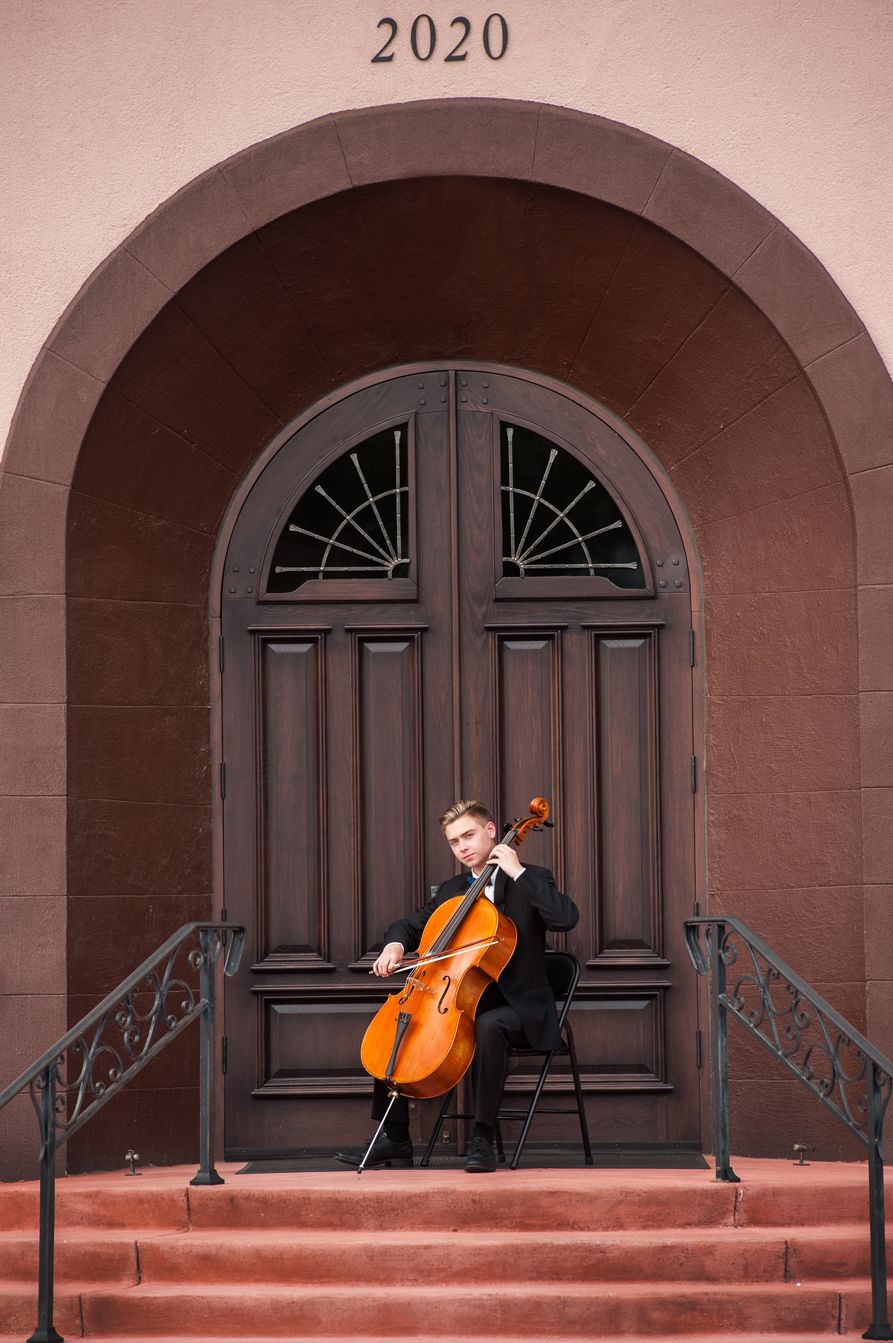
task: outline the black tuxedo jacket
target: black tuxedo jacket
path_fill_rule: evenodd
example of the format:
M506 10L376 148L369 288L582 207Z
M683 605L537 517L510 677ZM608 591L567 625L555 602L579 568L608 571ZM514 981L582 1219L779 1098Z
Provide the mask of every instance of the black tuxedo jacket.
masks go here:
M497 982L506 1000L517 1012L532 1048L547 1050L557 1046L559 1039L555 1002L545 973L545 930L563 931L575 927L579 917L578 909L572 900L557 889L552 873L546 868L527 866L514 882L500 869L496 872L495 903L515 923L518 933L517 947ZM466 891L468 887L467 875L458 875L443 882L430 902L408 917L393 923L385 933L385 942L400 942L408 953L417 950L427 920L441 903Z

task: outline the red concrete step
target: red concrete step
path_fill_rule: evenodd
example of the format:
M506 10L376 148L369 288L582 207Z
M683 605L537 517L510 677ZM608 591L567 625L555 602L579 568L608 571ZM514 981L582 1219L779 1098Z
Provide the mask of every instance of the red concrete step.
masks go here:
M673 1334L673 1343L815 1343L815 1334ZM102 1343L184 1343L181 1334L102 1334ZM189 1343L269 1343L270 1334L248 1336L227 1334L198 1335L194 1334L189 1337ZM598 1343L655 1343L655 1334L625 1334L599 1337ZM381 1343L381 1334L337 1334L337 1343ZM426 1343L427 1334L387 1334L387 1343ZM481 1335L439 1335L438 1343L481 1343ZM525 1335L524 1343L556 1343L556 1334ZM317 1335L312 1338L303 1335L299 1343L336 1343L332 1334ZM834 1334L835 1343L856 1343L863 1335L859 1334ZM0 1343L21 1343L21 1334L0 1334Z
M869 1283L863 1280L856 1283L845 1284L841 1294L841 1308L840 1319L842 1332L858 1330L861 1335L870 1323L872 1316L871 1292Z
M771 1175L736 1186L717 1182L706 1172L689 1173L600 1170L572 1171L500 1171L481 1180L458 1172L391 1171L318 1175L235 1177L221 1187L188 1189L190 1214L193 1227L372 1229L393 1224L392 1206L411 1211L412 1222L432 1230L503 1228L525 1230L551 1224L559 1211L564 1230L665 1229L669 1227L752 1226L787 1226L865 1222L869 1198L864 1168L835 1166L832 1173L809 1169L773 1184Z
M521 1283L505 1285L429 1287L413 1289L372 1287L300 1288L243 1285L236 1291L217 1288L211 1293L201 1287L143 1286L129 1291L86 1291L81 1295L85 1335L136 1333L190 1337L207 1334L210 1313L236 1338L254 1335L296 1340L321 1335L356 1335L358 1328L370 1337L394 1334L518 1339L620 1336L657 1338L695 1332L740 1333L804 1332L837 1336L841 1284L732 1286L694 1283L670 1284L563 1284Z
M718 1184L707 1172L581 1170L500 1172L481 1179L458 1172L350 1172L243 1177L224 1166L225 1186L190 1188L191 1167L149 1172L135 1180L118 1173L60 1180L58 1188L58 1328L67 1336L199 1343L222 1323L230 1339L275 1338L372 1343L372 1339L496 1339L620 1342L697 1337L700 1343L727 1343L860 1335L870 1320L866 1167L841 1164L797 1168L786 1162L744 1162L741 1185ZM37 1187L33 1184L0 1186L0 1339L30 1335L35 1319Z
M60 1232L57 1237L55 1251L56 1282L94 1283L99 1282L130 1284L138 1281L137 1243L133 1232L106 1232L70 1230ZM38 1238L35 1231L0 1232L0 1281L35 1282L37 1275Z
M0 1338L13 1337L20 1343L31 1335L35 1328L37 1315L37 1294L36 1283L2 1283L0 1287ZM68 1287L56 1291L54 1299L54 1316L56 1329L66 1340L82 1337L81 1298L79 1292Z
M673 1334L673 1343L815 1343L815 1334L765 1333L731 1333ZM183 1343L181 1334L167 1335L133 1334L125 1335L102 1335L102 1343ZM381 1343L382 1335L331 1334L300 1337L300 1343ZM211 1336L190 1336L189 1343L269 1343L270 1335L255 1336L220 1334L216 1333ZM570 1335L540 1334L526 1336L525 1343L556 1343L560 1337L562 1343L594 1343L590 1335L576 1336ZM426 1343L429 1334L387 1336L387 1343ZM861 1331L831 1335L839 1343L854 1343L861 1338ZM630 1336L602 1336L598 1338L597 1343L633 1343ZM438 1335L437 1343L472 1343L468 1335L447 1337ZM0 1334L0 1343L21 1343L21 1337ZM649 1335L649 1343L664 1335Z
M734 1191L729 1187L705 1182L697 1186L620 1186L583 1177L573 1183L547 1180L535 1183L486 1177L486 1182L470 1188L469 1177L444 1179L440 1173L429 1177L407 1174L411 1184L396 1181L397 1171L386 1184L377 1184L369 1175L337 1177L330 1183L296 1191L288 1186L229 1181L225 1186L189 1190L192 1227L206 1229L214 1227L375 1230L402 1220L432 1230L488 1230L496 1225L507 1230L534 1230L557 1221L567 1230L610 1230L731 1225L734 1217Z
M375 1228L392 1223L392 1206L418 1209L417 1223L432 1229L487 1229L495 1225L522 1230L547 1224L560 1207L562 1224L568 1230L664 1229L670 1227L827 1225L865 1223L868 1205L865 1166L832 1163L799 1169L787 1162L741 1162L742 1185L717 1183L708 1172L588 1170L568 1171L500 1171L483 1179L458 1172L387 1171L239 1177L224 1166L227 1184L211 1188L190 1188L191 1168L174 1168L131 1179L119 1173L61 1179L57 1187L57 1226L64 1228L172 1230L194 1227ZM0 1227L7 1230L37 1228L38 1200L36 1182L0 1186Z
M89 1229L186 1229L188 1222L188 1176L162 1182L149 1179L141 1183L139 1176L130 1182L119 1176L117 1185L100 1177L71 1177L57 1181L56 1204L56 1224L59 1231L81 1227ZM36 1182L0 1185L0 1227L5 1231L36 1229L39 1224L39 1192Z
M588 1282L695 1281L728 1282L785 1280L786 1237L753 1230L705 1234L701 1231L664 1233L618 1232L609 1235L572 1232L444 1232L407 1231L367 1233L299 1231L285 1237L278 1231L222 1231L138 1240L142 1283L262 1283L273 1285L293 1283L406 1285L565 1281Z
M775 1180L746 1180L738 1187L735 1221L737 1226L764 1226L771 1227L867 1223L869 1212L868 1182L865 1166L853 1166L850 1174L847 1167L834 1166L824 1170L817 1164L813 1167L804 1167L802 1172L795 1164L779 1172ZM791 1173L797 1177L796 1182L791 1181ZM784 1168L787 1163L774 1163ZM842 1172L835 1177L833 1172Z
M870 1278L870 1236L867 1224L848 1227L798 1227L786 1229L784 1233L788 1248L787 1277L795 1281ZM887 1241L887 1262L890 1281L893 1287L893 1238Z

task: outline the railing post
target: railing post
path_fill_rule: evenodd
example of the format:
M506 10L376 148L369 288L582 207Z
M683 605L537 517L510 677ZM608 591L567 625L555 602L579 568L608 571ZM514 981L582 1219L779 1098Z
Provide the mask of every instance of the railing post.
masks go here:
M708 934L710 946L710 963L713 1073L714 1097L714 1146L716 1165L716 1179L725 1182L741 1182L730 1166L729 1099L728 1088L728 1023L725 1003L726 985L726 965L720 951L725 934L725 924L717 923L711 927L712 937Z
M53 1323L54 1297L55 1162L56 1156L55 1128L56 1100L56 1058L44 1070L39 1117L41 1143L40 1162L38 1298L38 1318L36 1328L27 1343L63 1343L63 1338L56 1330Z
M200 1162L198 1171L189 1184L195 1186L217 1185L225 1182L215 1168L214 1153L215 1129L215 1057L216 1043L215 1020L215 994L216 990L215 965L211 953L213 933L203 929L199 935L202 956L200 974L200 994L205 1004L200 1021Z
M868 1158L872 1304L872 1323L861 1337L868 1339L893 1340L888 1317L884 1194L883 1113L876 1064L868 1058L866 1064Z

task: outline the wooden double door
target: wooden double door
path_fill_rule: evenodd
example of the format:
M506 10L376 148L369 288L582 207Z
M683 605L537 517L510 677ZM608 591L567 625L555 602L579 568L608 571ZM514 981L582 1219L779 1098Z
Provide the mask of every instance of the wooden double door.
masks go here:
M523 812L537 793L550 799L556 828L529 839L523 856L550 868L581 910L577 928L552 940L576 953L584 969L572 1017L595 1141L698 1142L697 992L680 933L695 894L690 591L683 546L665 497L640 455L594 410L529 377L498 370L446 367L385 377L319 409L273 454L245 497L228 546L222 591L223 905L249 932L243 968L226 989L225 1135L229 1156L320 1149L365 1135L371 1086L358 1061L362 1032L388 988L369 974L386 927L455 870L436 818L457 797L485 799L501 823ZM574 1138L573 1120L541 1118L540 1138ZM431 1121L430 1107L418 1106L414 1119L420 1137Z

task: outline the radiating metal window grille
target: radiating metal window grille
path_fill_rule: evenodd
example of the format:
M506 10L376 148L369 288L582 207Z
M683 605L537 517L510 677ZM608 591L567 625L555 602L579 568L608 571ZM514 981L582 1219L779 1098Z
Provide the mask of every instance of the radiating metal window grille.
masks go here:
M389 579L409 577L408 541L407 425L376 434L332 463L299 500L277 542L267 588L278 593L292 591L311 579Z
M553 576L599 576L624 589L644 588L645 578L634 538L616 502L598 480L573 455L525 427L502 424L501 431L502 556L504 577Z

